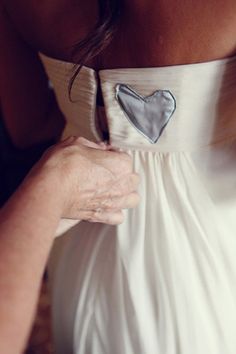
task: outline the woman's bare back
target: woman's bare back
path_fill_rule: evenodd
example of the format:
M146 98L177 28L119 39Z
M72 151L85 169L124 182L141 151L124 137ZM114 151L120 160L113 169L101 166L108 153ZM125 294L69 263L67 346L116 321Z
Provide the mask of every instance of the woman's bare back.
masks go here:
M63 130L64 120L55 100L49 93L47 82L48 78L38 57L39 51L56 58L71 62L71 46L81 40L93 29L98 17L98 0L41 0L0 0L0 78L0 107L9 133L13 143L20 147L25 147L46 139L58 137ZM118 29L110 45L96 58L87 62L86 65L96 69L124 67L150 67L199 62L232 56L236 53L236 0L187 1L163 0L125 0Z
M158 66L205 61L234 55L236 51L236 4L234 0L219 1L189 1L139 0L125 0L117 34L109 47L100 57L101 66L106 68L119 67L139 67ZM8 0L6 6L12 21L25 40L38 50L44 51L49 55L66 60L70 59L70 47L84 37L93 27L97 18L98 7L96 0L84 1L67 0L45 1L27 0L23 1L15 0ZM89 65L96 66L94 62Z

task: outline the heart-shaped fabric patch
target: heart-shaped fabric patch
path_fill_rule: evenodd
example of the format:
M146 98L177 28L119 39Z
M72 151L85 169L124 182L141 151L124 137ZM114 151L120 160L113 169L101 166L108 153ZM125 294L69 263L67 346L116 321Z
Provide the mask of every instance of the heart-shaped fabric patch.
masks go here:
M140 95L127 85L123 84L116 84L116 98L125 114L127 118L137 130L149 140L153 144L157 142L162 133L164 129L168 123L176 108L176 101L174 97L170 91L166 90L159 90L155 91L152 95L145 97Z

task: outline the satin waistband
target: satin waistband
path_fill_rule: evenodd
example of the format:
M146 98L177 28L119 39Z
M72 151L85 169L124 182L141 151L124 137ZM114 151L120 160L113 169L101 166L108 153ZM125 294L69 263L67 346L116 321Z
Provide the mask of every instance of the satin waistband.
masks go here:
M225 60L201 64L187 65L159 68L106 70L100 73L100 77L105 107L105 113L109 132L110 142L113 146L125 149L137 149L155 151L183 151L196 150L216 144L223 144L236 138L236 60ZM159 138L156 142L151 141L144 133L149 132L155 135L148 121L155 113L155 109L162 114L170 114L170 120L161 118L161 124L165 125ZM138 113L139 105L144 117L134 118L133 113ZM117 89L120 85L124 89L119 97L117 97ZM148 106L151 101L151 104L156 100L157 108ZM176 105L174 110L171 100L172 95ZM165 101L163 104L163 95L168 101L168 108ZM160 110L159 103L164 111Z

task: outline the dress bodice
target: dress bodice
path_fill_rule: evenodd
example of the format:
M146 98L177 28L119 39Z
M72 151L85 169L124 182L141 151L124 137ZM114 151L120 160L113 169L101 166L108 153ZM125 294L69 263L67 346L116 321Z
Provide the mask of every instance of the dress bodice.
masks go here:
M236 57L226 59L194 64L178 65L156 68L139 68L102 70L97 73L91 68L83 67L80 73L74 82L70 98L68 90L74 64L54 59L41 55L45 68L54 88L59 105L67 121L67 125L64 135L78 134L92 140L101 140L101 135L99 131L98 112L96 105L96 100L98 81L101 85L109 133L110 143L114 146L125 148L160 151L178 151L193 150L232 139L236 137ZM166 126L157 142L153 144L131 123L117 97L117 84L127 85L140 98L151 97L155 91L169 91L175 100L176 107Z

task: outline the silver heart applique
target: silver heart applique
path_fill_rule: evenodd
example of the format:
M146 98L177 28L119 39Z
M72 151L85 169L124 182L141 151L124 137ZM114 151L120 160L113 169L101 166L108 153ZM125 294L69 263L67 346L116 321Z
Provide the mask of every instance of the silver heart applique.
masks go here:
M166 90L159 90L155 91L152 95L145 97L140 95L127 85L123 84L116 84L116 98L130 123L143 135L153 144L157 142L166 126L168 123L176 108L176 101L174 97L170 91Z

